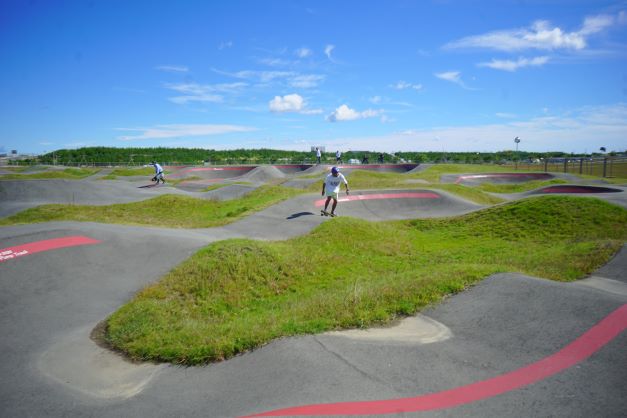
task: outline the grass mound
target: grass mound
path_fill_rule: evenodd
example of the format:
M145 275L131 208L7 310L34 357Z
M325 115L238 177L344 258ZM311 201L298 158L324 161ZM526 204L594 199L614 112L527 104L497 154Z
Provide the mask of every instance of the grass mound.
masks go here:
M191 365L220 360L264 344L278 337L337 329L368 326L411 314L448 294L457 292L493 273L513 271L559 280L572 280L592 271L607 261L620 247L627 236L627 210L595 199L554 196L545 196L511 203L452 219L403 221L373 223L347 217L337 218L323 224L306 236L280 242L260 242L248 240L227 240L208 246L174 269L159 282L146 288L107 320L106 340L135 359L164 361Z
M8 174L0 176L0 180L19 180L52 179L81 179L93 175L100 171L100 169L86 168L67 168L60 171L50 171L38 173L26 174Z
M0 226L5 225L41 222L60 221L76 221L172 227L177 228L198 228L218 226L234 221L248 214L262 209L299 194L299 190L272 186L264 186L238 199L222 201L207 200L175 195L164 195L140 202L102 206L70 205L52 204L39 206L0 220Z

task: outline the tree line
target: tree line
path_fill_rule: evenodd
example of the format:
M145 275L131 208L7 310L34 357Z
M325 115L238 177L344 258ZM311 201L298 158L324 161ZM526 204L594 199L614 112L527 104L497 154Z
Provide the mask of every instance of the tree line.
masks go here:
M167 148L163 147L147 148L85 147L76 149L62 149L44 154L23 162L57 165L144 165L154 161L167 165L232 164L303 164L315 162L315 152L266 149L246 149L218 150L195 148ZM404 162L423 163L504 163L514 161L534 161L549 158L576 158L598 156L603 154L572 154L560 152L546 152L542 153L521 151L506 150L497 152L409 152L381 153L373 151L348 151L341 154L344 163L354 160L371 163L400 163ZM322 162L335 162L335 151L323 153Z

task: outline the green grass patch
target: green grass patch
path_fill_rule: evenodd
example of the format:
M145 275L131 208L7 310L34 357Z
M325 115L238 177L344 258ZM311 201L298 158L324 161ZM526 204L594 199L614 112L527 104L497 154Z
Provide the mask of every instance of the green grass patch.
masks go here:
M164 195L140 202L102 206L67 205L55 204L45 205L30 209L0 220L0 226L18 224L57 221L78 221L138 225L147 225L180 228L202 228L223 225L234 221L242 217L302 193L298 190L274 186L263 186L239 199L220 201L208 200L176 195Z
M281 242L260 242L249 240L227 240L208 246L174 269L157 283L145 288L107 320L105 337L108 343L135 359L163 361L191 365L221 360L265 344L279 337L380 324L411 314L451 293L458 292L494 273L512 271L558 280L576 279L604 264L621 246L627 235L627 210L596 199L555 196L543 196L498 206L456 218L372 223L348 217L337 218L324 223L307 235Z
M0 180L24 180L47 179L81 179L93 175L100 171L100 169L92 168L67 168L61 171L50 171L38 173L26 174L9 174L0 176Z
M598 176L586 175L574 174L578 177L588 180L601 180L609 184L623 185L627 184L627 178L623 177L602 177Z

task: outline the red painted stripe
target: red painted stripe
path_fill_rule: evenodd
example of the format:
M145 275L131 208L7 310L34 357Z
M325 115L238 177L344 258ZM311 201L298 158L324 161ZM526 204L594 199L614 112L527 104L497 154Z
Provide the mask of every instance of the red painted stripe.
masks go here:
M405 193L390 193L359 195L351 195L344 197L338 199L338 202L357 201L366 200L389 199L399 199L403 198L420 199L437 199L441 197L438 194L429 192L407 192ZM324 206L326 199L316 200L314 204L317 207Z
M0 249L0 262L36 253L60 248L84 245L88 245L100 243L102 241L83 236L71 236L69 237L57 238L24 244L17 246Z
M573 342L558 352L535 363L497 377L441 392L400 399L311 405L282 409L248 416L250 417L283 416L293 416L308 415L312 416L329 415L370 415L415 412L450 408L488 398L526 386L547 378L564 370L586 359L612 340L627 328L627 303L613 312Z
M410 168L408 169L414 168L418 166L417 164L373 164L353 165L349 164L347 165L342 165L336 166L340 169L365 169L388 168Z
M552 186L540 190L540 192L545 193L604 193L612 190L611 189L605 188L597 188L593 186Z
M183 171L186 171L184 172L206 171L221 171L242 170L247 170L249 171L257 167L245 166L230 166L228 167L205 167L191 168Z

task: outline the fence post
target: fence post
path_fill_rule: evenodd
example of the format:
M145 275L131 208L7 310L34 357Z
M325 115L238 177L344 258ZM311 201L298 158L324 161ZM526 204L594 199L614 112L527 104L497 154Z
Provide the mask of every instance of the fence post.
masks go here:
M564 173L567 173L568 164L568 160L566 157L564 160Z
M603 176L605 179L607 172L607 160L608 160L606 156L603 161Z
M582 157L580 160L579 174L581 174L579 175L583 174L583 163L584 159Z
M545 159L544 162L544 172L548 172L548 159Z

